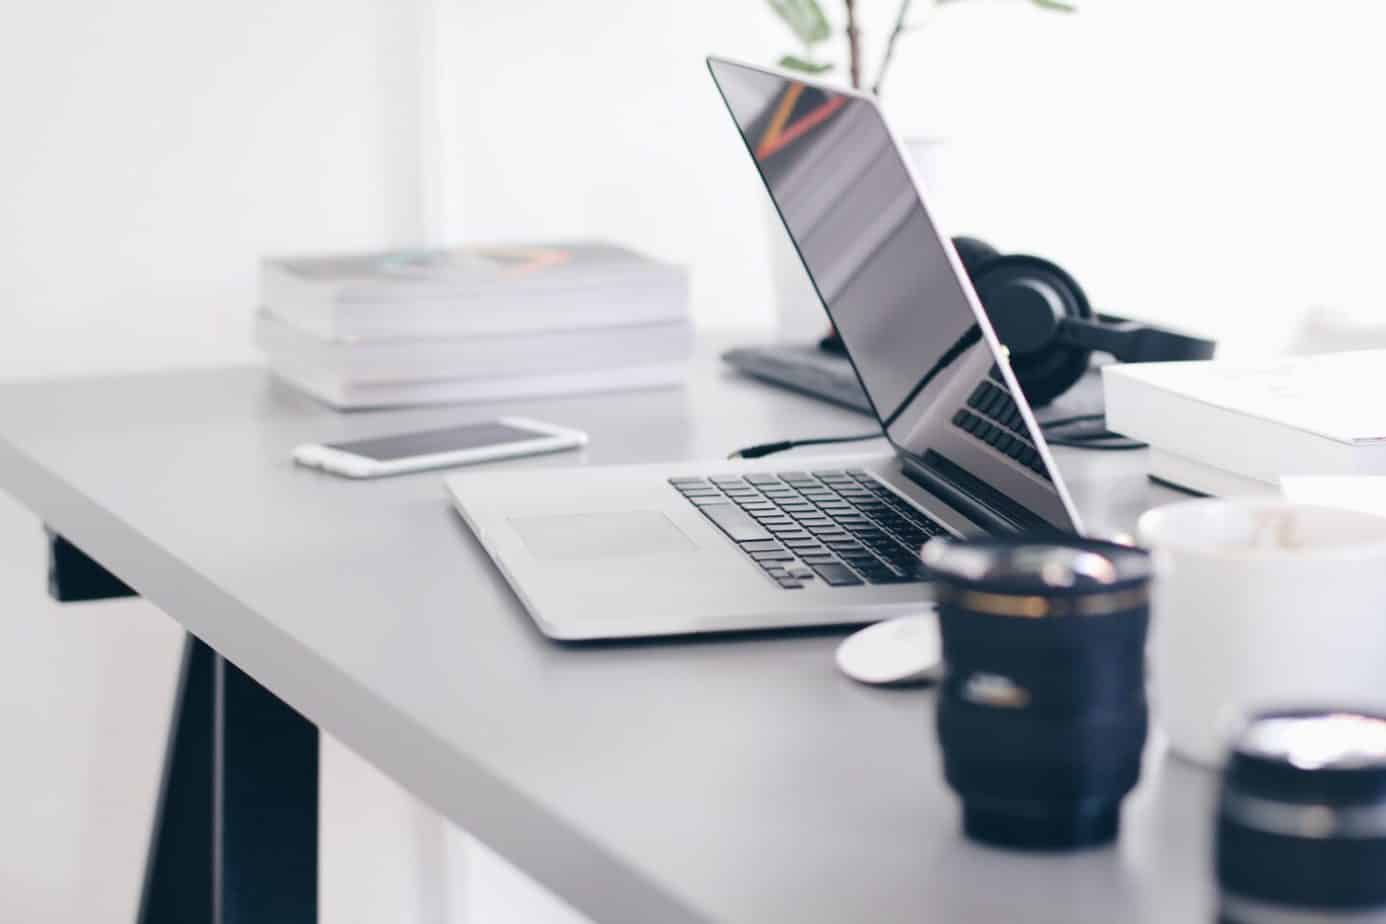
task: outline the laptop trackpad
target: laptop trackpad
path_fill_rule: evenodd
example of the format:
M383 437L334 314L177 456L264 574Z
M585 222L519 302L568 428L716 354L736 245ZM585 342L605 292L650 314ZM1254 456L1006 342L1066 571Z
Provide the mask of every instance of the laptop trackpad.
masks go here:
M509 521L533 556L540 561L575 561L611 558L629 558L686 553L697 547L666 515L658 511L624 511L620 512L538 516L513 518Z

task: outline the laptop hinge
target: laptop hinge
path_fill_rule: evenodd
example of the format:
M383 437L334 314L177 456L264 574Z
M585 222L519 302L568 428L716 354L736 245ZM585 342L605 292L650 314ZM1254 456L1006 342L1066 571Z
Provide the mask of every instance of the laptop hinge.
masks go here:
M921 462L906 454L900 452L903 474L922 488L940 498L990 533L1013 534L1023 531L1021 525L982 505L957 488L938 476Z

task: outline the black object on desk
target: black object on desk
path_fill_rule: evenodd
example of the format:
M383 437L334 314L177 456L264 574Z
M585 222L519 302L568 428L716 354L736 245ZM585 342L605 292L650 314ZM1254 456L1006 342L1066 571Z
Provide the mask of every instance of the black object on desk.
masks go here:
M1386 717L1352 710L1314 709L1266 714L1251 720L1234 742L1225 769L1217 825L1216 862L1220 893L1219 921L1231 924L1257 924L1270 921L1381 920L1386 911Z
M745 374L869 415L870 407L849 360L841 349L835 351L814 343L792 344L770 344L759 346L733 348L723 353L721 358L732 367Z
M1104 844L1117 836L1121 800L1138 781L1148 722L1144 678L1144 652L1148 621L1149 554L1139 549L1099 541L1056 536L1052 539L985 538L967 541L937 540L924 548L923 559L936 588L945 672L938 699L938 730L947 782L962 798L964 832L973 839L995 845L1043 849L1067 849Z

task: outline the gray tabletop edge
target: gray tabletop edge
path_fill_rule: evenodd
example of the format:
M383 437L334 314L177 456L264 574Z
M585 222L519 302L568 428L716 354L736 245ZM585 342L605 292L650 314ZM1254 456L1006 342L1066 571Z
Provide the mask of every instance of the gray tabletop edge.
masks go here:
M154 543L139 535L0 436L0 485L46 523L184 627L284 701L450 820L589 916L604 922L698 924L707 921L672 893L631 870L575 828L552 815L479 764L436 741L403 714L357 688L350 679ZM448 756L445 760L408 760L399 756L407 752ZM221 629L233 619L242 626L240 635ZM302 670L303 663L314 664L320 675ZM289 647L297 649L297 659L283 656Z

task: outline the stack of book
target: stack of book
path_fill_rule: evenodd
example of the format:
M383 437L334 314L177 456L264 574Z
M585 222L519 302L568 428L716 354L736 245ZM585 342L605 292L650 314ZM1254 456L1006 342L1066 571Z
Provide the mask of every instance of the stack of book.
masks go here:
M344 409L507 398L680 384L693 346L686 271L607 243L468 248L383 254L264 259L261 266L256 342L278 376L333 406Z
M1204 495L1226 496L1277 492L1282 478L1298 476L1386 475L1386 407L1380 399L1381 370L1386 366L1386 350L1367 350L1257 361L1222 360L1111 365L1103 368L1107 426L1113 431L1149 443L1151 477Z

